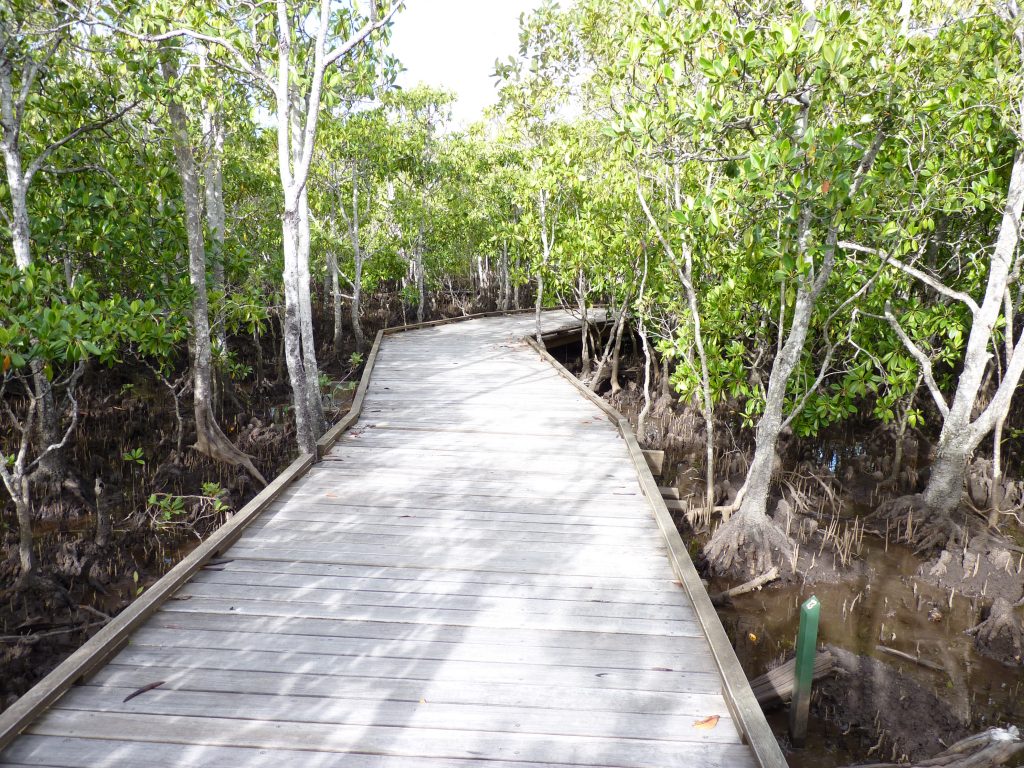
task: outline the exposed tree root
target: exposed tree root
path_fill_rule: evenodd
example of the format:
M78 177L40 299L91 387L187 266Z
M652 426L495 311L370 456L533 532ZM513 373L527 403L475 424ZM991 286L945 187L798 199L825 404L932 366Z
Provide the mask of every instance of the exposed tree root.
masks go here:
M795 543L763 513L742 510L718 527L703 551L712 570L717 574L728 575L745 580L753 579L777 566L783 575L792 573L795 556Z
M194 448L198 451L216 460L235 466L240 466L247 470L251 476L263 486L267 486L267 481L255 467L250 457L237 448L224 434L216 423L209 409L203 408L201 412L203 417L197 419L197 439ZM197 418L201 410L197 409Z
M66 589L51 578L43 576L33 572L23 572L16 581L14 587L15 592L26 594L30 592L35 592L47 600L54 600L73 610L77 607Z
M936 548L950 549L957 546L964 538L964 529L945 515L937 514L929 509L923 494L912 494L885 501L876 508L874 517L896 523L897 539L902 540L914 547L917 553L924 553Z
M1024 657L1024 630L1012 604L1004 598L998 596L994 601L987 619L966 632L975 637L974 644L977 652L1008 665L1019 665Z
M932 758L909 764L902 763L862 764L848 768L986 768L1005 764L1024 749L1024 744L1016 727L1008 728L992 728L980 734L958 741L946 750Z

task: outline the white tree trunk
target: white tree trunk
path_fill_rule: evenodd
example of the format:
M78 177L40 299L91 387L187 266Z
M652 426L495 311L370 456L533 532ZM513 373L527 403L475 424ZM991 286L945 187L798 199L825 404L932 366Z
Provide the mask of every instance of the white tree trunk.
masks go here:
M1018 151L1015 156L1001 226L990 263L985 295L982 303L975 314L965 350L962 371L941 432L935 459L924 494L925 502L930 510L947 516L955 510L961 501L967 463L970 455L1007 410L1024 368L1024 332L1019 338L994 399L973 423L971 416L980 393L983 378L989 363L993 330L998 320L1017 252L1021 214L1024 207L1024 152Z
M176 96L172 96L166 105L170 119L173 147L182 184L189 263L189 278L193 293L192 310L192 328L193 399L197 436L195 448L206 455L247 469L254 477L265 485L266 481L248 458L228 440L216 423L212 408L212 362L206 268L206 259L199 180L196 163L189 136L189 126L187 114ZM178 72L173 53L165 43L160 55L162 72L167 81L177 80Z
M222 117L218 109L212 102L208 101L203 112L203 130L206 141L205 188L206 216L210 234L211 268L213 289L223 294L225 290L224 251L225 241L226 217L223 193L223 171L224 133ZM224 314L221 309L214 315L214 336L220 353L225 356L228 352Z
M500 264L500 294L498 308L502 311L508 311L510 303L510 282L509 269L508 248L507 241L503 240L502 245Z
M356 163L352 163L352 215L349 221L350 240L353 247L354 267L354 275L352 284L351 319L357 352L363 352L365 345L365 338L361 323L361 310L362 276L364 264L364 254L360 240L359 189L359 171Z
M535 305L536 339L538 344L542 344L542 336L541 313L543 305L544 283L544 274L548 266L552 245L551 238L548 233L548 213L547 209L548 197L547 191L542 189L538 194L540 233L542 249L542 261L537 270L537 293Z
M300 451L312 455L316 455L316 442L319 436L316 419L310 401L305 359L303 354L302 327L300 312L300 272L298 266L298 232L299 226L297 209L286 206L282 220L284 260L283 280L285 297L285 307L283 325L285 359L293 396L293 407L296 423L296 438Z
M13 85L11 79L11 67L10 63L0 59L0 150L3 154L7 176L7 185L11 201L10 228L16 264L21 269L26 269L32 264L30 224L27 203L28 180L25 175L20 145L21 118L17 113Z
M414 248L415 270L415 278L417 293L417 322L420 323L424 322L426 305L425 282L424 271L424 238L425 228L423 219L421 215L417 237Z
M329 248L326 255L327 274L326 279L326 292L331 298L333 318L333 345L336 357L340 352L343 341L342 309L338 260L337 255L333 248Z

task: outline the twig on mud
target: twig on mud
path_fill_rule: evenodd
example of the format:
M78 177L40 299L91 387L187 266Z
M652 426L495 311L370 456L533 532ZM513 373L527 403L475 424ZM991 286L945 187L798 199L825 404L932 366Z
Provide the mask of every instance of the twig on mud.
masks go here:
M770 570L753 579L742 584L717 594L710 598L713 605L718 606L726 604L730 598L756 590L760 588L765 584L775 580L779 578L779 570L777 566L773 566Z
M78 608L82 610L92 614L106 622L112 621L112 617L107 614L92 607L87 605L79 605Z
M109 619L105 620L92 622L62 629L52 630L24 635L4 635L0 636L0 642L26 642L30 644L47 637L62 635L82 631L107 624Z
M908 653L903 652L893 648L882 645L876 645L876 650L906 660L935 671L942 672L946 671L944 667L936 663L925 660Z

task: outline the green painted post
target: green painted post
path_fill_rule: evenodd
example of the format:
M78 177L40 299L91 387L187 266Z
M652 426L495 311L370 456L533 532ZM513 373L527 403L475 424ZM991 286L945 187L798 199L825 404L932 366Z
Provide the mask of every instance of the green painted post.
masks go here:
M790 734L793 745L798 747L803 745L807 732L808 714L816 653L820 608L820 604L816 597L812 595L801 607L796 649L794 686L790 712Z

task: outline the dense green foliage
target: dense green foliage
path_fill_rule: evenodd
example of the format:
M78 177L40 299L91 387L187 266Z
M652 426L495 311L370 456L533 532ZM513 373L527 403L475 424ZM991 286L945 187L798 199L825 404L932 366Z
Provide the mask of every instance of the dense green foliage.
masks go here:
M309 186L312 283L326 285L325 301L397 287L411 313L439 292L474 294L501 307L540 289L543 303L623 307L662 356L674 361L672 380L680 397L700 400L702 376L681 253L690 255L711 400L726 419L753 429L764 411L770 370L805 305L810 323L785 382L785 415L802 436L855 416L938 424L921 385L926 360L939 391L954 389L973 321L965 295L980 303L1020 133L1021 55L1015 11L1004 4L751 2L741 11L719 0L581 0L565 9L549 2L523 21L520 54L496 65L501 101L488 122L458 134L445 125L449 94L427 88L396 90L385 36L371 38L325 74ZM51 372L91 356L108 363L134 355L165 366L182 354L191 322L181 183L166 129L168 102L177 98L194 116L190 129L200 169L220 152L227 219L222 246L209 249L210 313L233 335L257 336L282 318L281 190L272 93L279 30L273 19L196 3L182 19L170 5L117 3L78 18L62 4L16 2L0 9L0 71L4 86L7 183L1 185L0 347L6 377L37 362ZM1018 263L989 350L994 383L1009 366L1021 296ZM17 227L14 153L23 171L40 158L25 193L31 268L11 257ZM198 116L213 103L227 128L223 148L212 148ZM332 8L332 33L344 38L362 23L354 4ZM161 46L174 45L182 74L169 80L160 69ZM296 51L314 51L309 30L292 29ZM313 13L318 5L291 3L296 19ZM295 89L310 87L307 70L295 69Z

